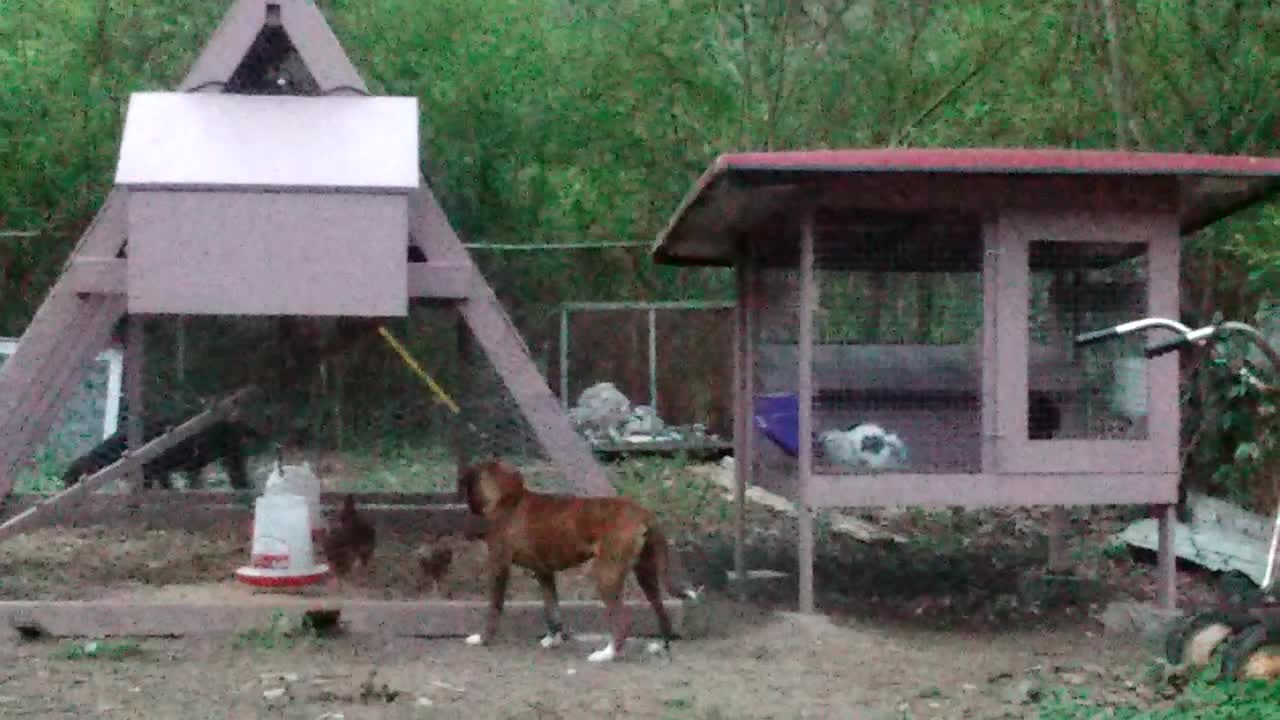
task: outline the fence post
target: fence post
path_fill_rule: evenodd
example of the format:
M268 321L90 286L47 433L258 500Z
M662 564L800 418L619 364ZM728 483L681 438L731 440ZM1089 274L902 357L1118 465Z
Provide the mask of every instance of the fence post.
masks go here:
M562 407L566 412L569 408L569 322L568 309L563 307L560 312L559 361L560 386L559 390Z
M649 385L650 405L657 414L658 410L657 365L656 320L656 308L650 307L648 311L648 344L649 366Z

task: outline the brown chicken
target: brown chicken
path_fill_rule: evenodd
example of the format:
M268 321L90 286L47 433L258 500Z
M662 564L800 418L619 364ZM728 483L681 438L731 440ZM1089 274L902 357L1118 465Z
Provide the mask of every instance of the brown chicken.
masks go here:
M345 578L349 573L355 561L359 562L363 571L367 573L376 544L376 535L374 527L357 513L353 495L348 493L332 527L324 542L324 553L337 578Z
M425 577L431 581L433 587L433 591L439 594L442 581L450 568L453 558L453 548L446 544L435 544L434 547L423 548L418 554L418 562Z

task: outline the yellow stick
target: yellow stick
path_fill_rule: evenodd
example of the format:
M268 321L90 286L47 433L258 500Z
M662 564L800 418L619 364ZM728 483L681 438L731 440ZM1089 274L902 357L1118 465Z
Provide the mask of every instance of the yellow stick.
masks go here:
M389 332L385 327L379 326L378 331L387 342L413 372L421 378L437 397L438 401L442 402L455 414L460 413L460 408L444 390L425 372L403 346Z

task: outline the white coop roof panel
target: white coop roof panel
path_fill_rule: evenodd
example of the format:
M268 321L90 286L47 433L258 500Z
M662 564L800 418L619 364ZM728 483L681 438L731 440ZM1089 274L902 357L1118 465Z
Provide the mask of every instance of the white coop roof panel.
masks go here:
M215 189L339 190L406 193L419 187L418 102L414 97L360 96L295 97L200 93L134 92L128 106L115 184L132 188L205 190Z

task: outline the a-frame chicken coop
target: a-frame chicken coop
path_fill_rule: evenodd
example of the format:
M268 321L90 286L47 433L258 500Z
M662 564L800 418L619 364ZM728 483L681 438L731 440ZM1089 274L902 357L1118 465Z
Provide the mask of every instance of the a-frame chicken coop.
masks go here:
M0 497L7 497L14 486L14 471L47 432L64 398L123 321L129 449L124 459L0 526L0 539L24 531L111 481L136 472L142 463L235 409L244 394L237 391L187 422L143 444L142 318L180 315L348 318L375 328L379 319L405 317L414 301L452 307L500 379L548 459L580 494L613 494L607 476L569 422L510 319L455 232L420 171L417 98L371 96L316 5L308 0L236 0L176 92L136 93L130 98L113 189L20 341L17 351L0 369ZM129 628L181 630L184 614L132 608ZM450 611L425 621L439 631L469 632L481 610L452 604Z

